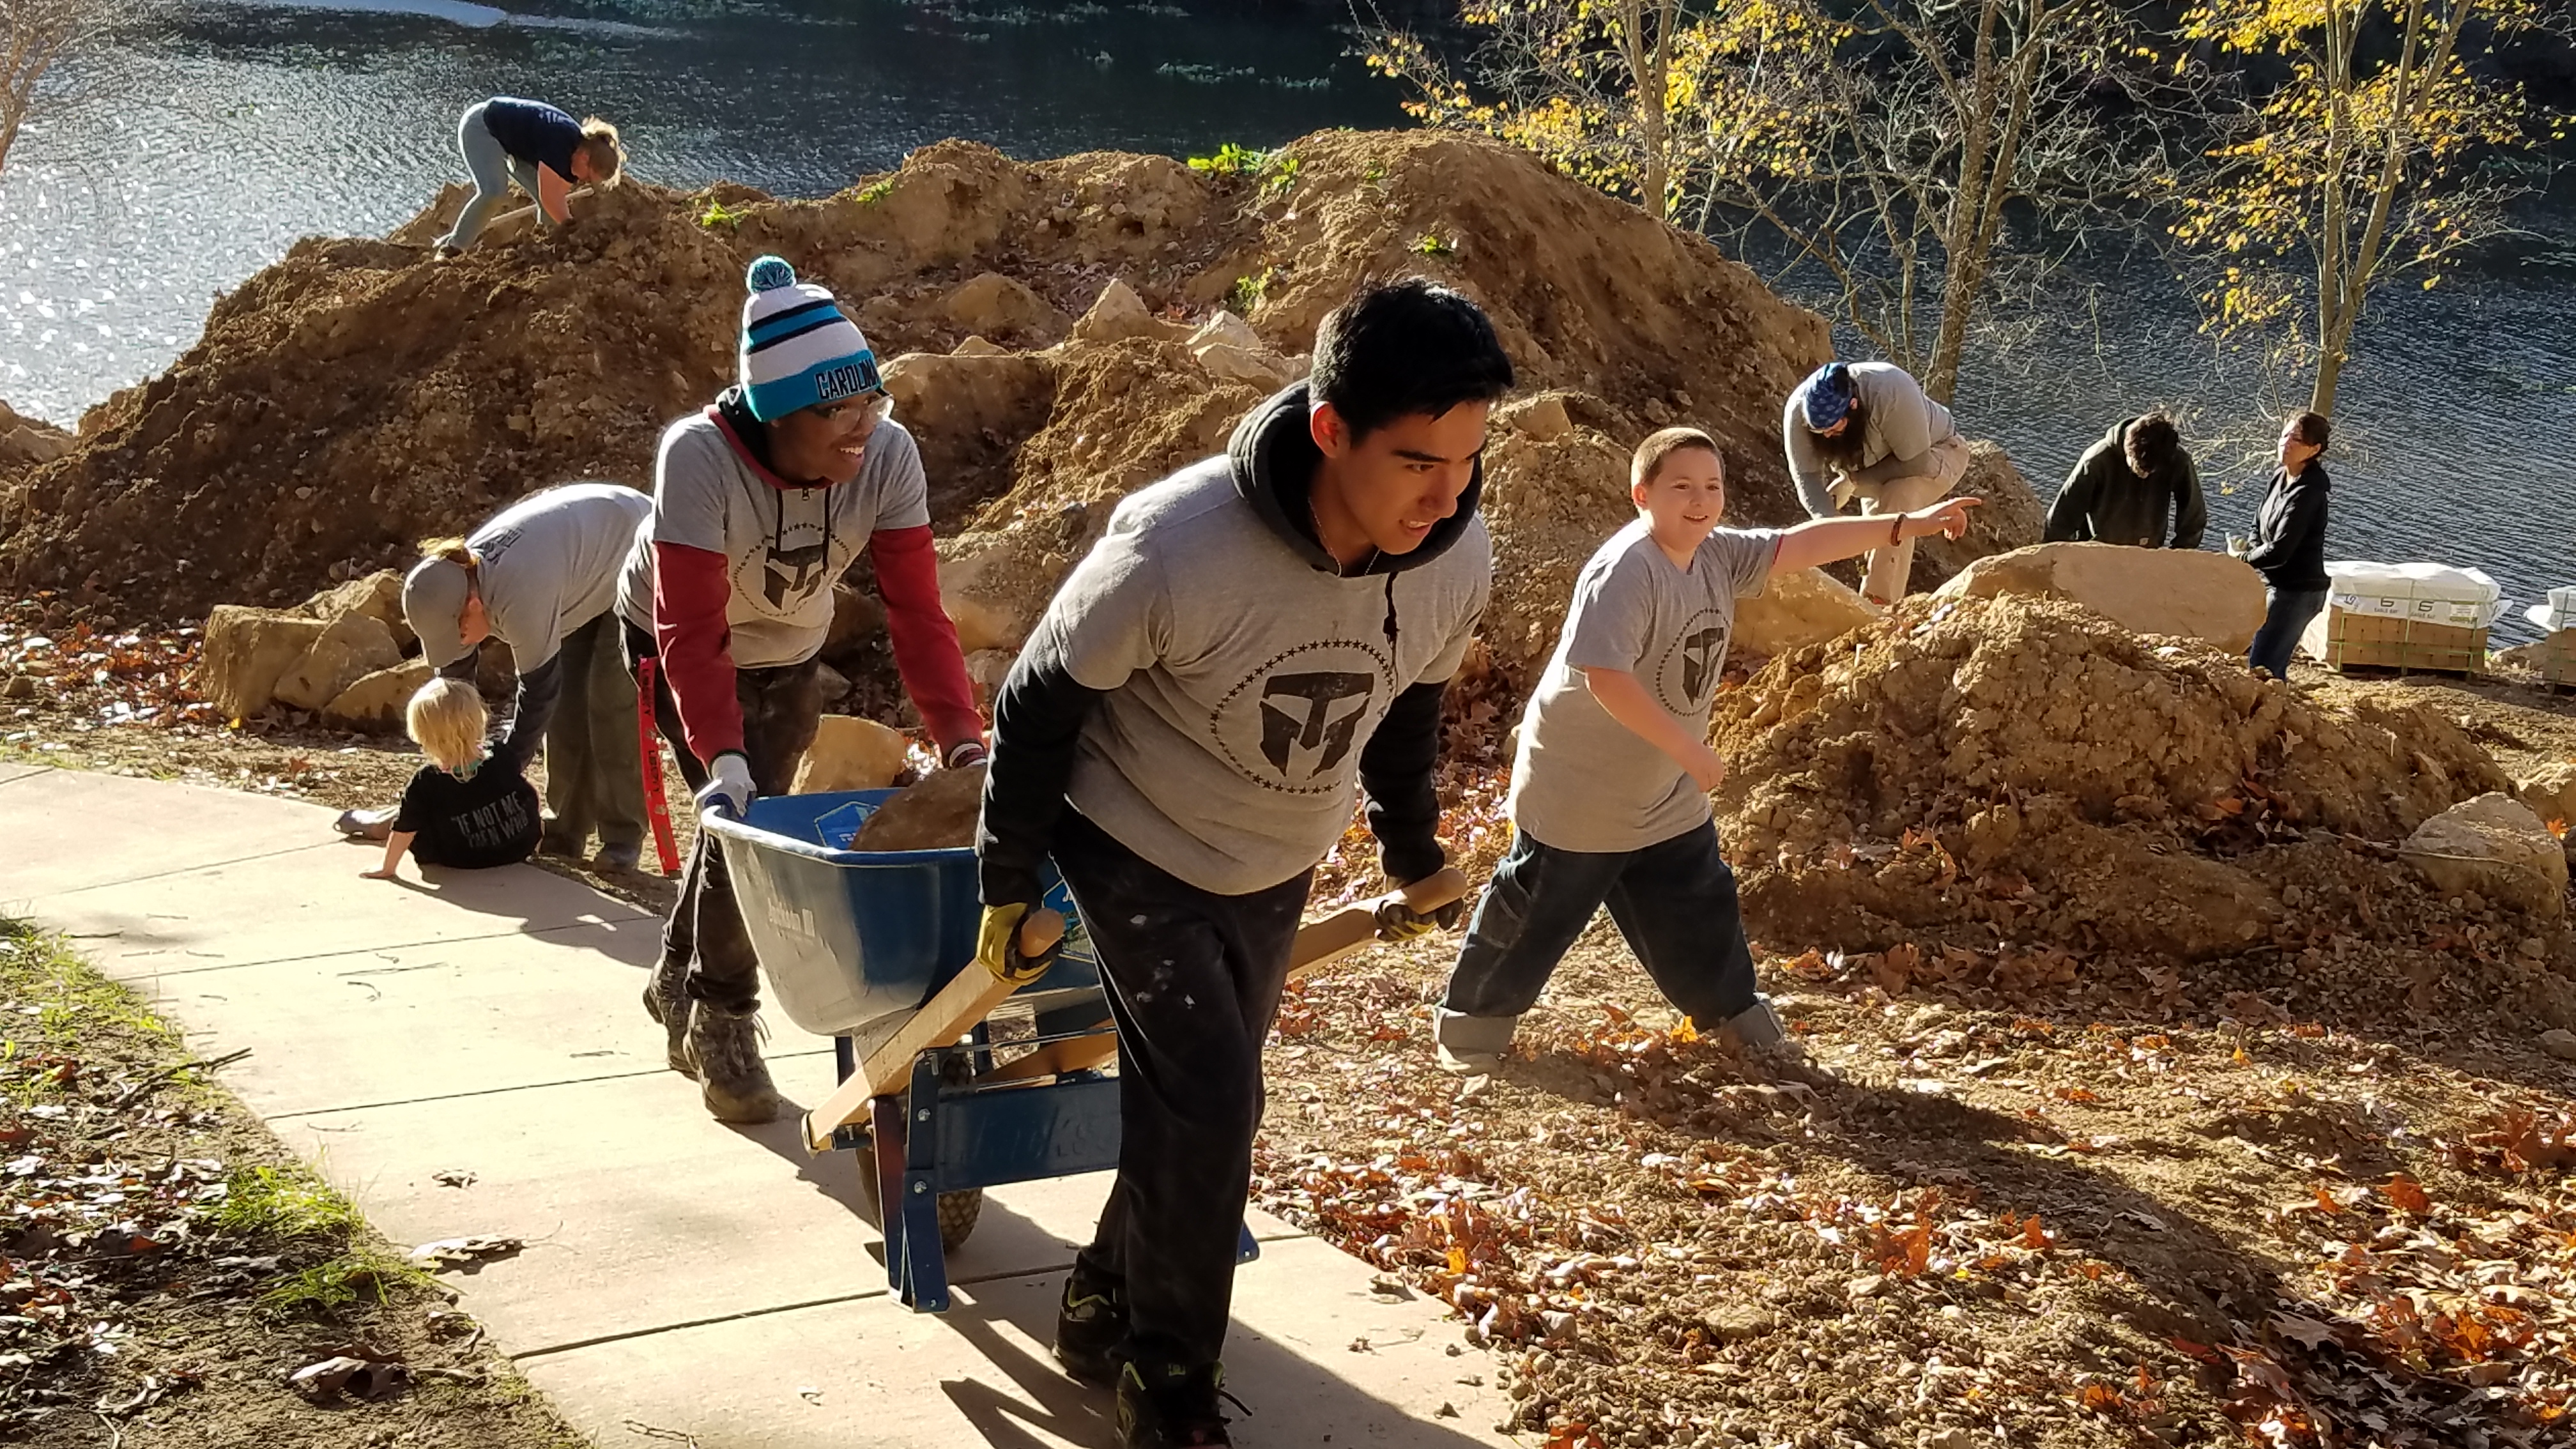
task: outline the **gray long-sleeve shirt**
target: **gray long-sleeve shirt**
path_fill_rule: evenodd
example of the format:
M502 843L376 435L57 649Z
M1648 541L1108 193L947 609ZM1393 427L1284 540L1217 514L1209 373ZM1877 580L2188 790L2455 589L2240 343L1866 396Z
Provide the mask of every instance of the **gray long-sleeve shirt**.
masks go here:
M1935 445L1959 435L1950 410L1929 398L1911 375L1891 363L1863 362L1848 365L1862 411L1855 425L1863 428L1864 444L1855 481L1881 483L1934 471L1928 454ZM1784 453L1801 501L1812 517L1827 517L1838 511L1831 493L1832 470L1803 416L1808 387L1803 384L1788 397L1783 420Z

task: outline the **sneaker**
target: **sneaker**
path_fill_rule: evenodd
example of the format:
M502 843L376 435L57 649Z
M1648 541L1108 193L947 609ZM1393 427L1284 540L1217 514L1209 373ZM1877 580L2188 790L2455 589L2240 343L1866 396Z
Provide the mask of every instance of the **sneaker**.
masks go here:
M686 1038L689 1019L689 1005L684 995L685 971L672 969L666 961L657 965L644 990L642 1003L651 1019L666 1029L666 1063L673 1070L693 1079L698 1074L686 1050Z
M640 868L641 848L640 841L615 844L603 844L595 859L595 865L602 870L633 872Z
M1079 1260L1068 1277L1060 1305L1053 1352L1070 1377L1085 1383L1105 1385L1117 1380L1124 1359L1121 1351L1129 1331L1129 1316L1121 1284L1090 1272Z
M371 809L351 809L343 811L335 822L335 829L346 837L382 842L390 833L391 823L398 812L397 807L380 807Z
M539 854L580 859L587 837L573 837L569 833L549 829L540 834Z
M1476 1017L1438 1006L1434 1012L1433 1035L1441 1070L1458 1075L1491 1075L1502 1069L1519 1017Z
M1219 1398L1233 1399L1222 1391L1222 1365L1211 1364L1195 1368L1167 1365L1147 1370L1132 1362L1123 1366L1116 1393L1116 1421L1121 1449L1182 1449L1186 1446L1232 1446L1225 1416L1219 1412Z
M774 1122L782 1106L759 1048L761 1035L756 1010L734 1012L705 1001L696 1001L690 1011L683 1051L701 1085L703 1101L711 1115L720 1122L748 1125Z

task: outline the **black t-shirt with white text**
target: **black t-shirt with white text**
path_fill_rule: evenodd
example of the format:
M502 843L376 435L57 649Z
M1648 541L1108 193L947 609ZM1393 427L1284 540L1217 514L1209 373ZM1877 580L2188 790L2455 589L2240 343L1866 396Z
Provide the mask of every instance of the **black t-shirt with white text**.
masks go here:
M536 791L507 752L495 752L463 780L432 763L421 768L407 785L392 830L416 835L412 850L423 864L459 868L486 868L522 862L534 853L540 839L541 817Z

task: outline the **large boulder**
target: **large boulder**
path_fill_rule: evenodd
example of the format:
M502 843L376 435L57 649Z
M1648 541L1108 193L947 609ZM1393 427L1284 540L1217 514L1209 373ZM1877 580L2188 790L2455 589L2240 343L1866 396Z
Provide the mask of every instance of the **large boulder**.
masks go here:
M386 569L335 586L314 595L301 606L301 611L328 624L352 613L364 614L386 625L398 648L408 651L418 640L401 609L403 574L398 570Z
M1738 601L1731 648L1741 654L1769 656L1827 641L1880 620L1884 611L1848 587L1816 568L1774 573L1760 595Z
M362 676L327 703L321 711L323 722L336 727L378 733L397 733L404 729L408 700L434 677L434 672L423 659L415 658Z
M2401 855L2438 890L2449 896L2474 894L2551 920L2564 914L2570 872L2564 847L2529 806L2497 791L2471 799L2425 821L2402 843Z
M2008 595L2065 599L2083 605L2137 633L2199 638L2229 652L2244 652L2265 615L2265 595L2260 576L2240 560L2222 554L2193 550L2149 549L2098 543L2051 543L2021 548L1974 561L1935 592L1938 597L1975 598Z
M1132 340L1177 341L1190 335L1186 326L1167 323L1154 316L1133 288L1124 281L1114 278L1106 284L1092 306L1073 327L1071 336L1077 340L1102 343Z
M1066 319L1032 289L1015 279L988 271L959 286L946 297L943 308L951 322L968 332L988 336L1018 336L1050 341L1064 331Z
M4 403L0 403L0 472L45 463L71 453L78 442L75 435L41 420L28 418L16 413Z
M906 767L906 756L910 742L906 734L872 720L852 716L826 715L820 719L816 738L802 761L793 788L799 794L882 788L891 785Z
M384 623L363 613L351 612L325 625L306 653L275 682L273 699L294 709L320 711L363 677L402 663L402 654Z
M279 680L299 663L329 626L322 621L291 612L221 604L213 609L205 628L198 689L226 719L238 720L256 716L272 702Z

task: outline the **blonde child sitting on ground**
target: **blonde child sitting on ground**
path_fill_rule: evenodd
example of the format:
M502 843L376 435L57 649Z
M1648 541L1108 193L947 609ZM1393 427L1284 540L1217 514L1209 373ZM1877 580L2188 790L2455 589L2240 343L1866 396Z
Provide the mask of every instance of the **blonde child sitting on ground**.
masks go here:
M361 873L367 879L393 880L405 852L415 853L424 866L476 869L519 863L535 852L542 828L537 793L524 774L526 760L506 744L498 749L486 745L487 711L479 692L465 681L436 677L414 694L406 709L407 731L430 759L407 784L388 836L381 869Z
M1599 549L1580 573L1557 650L1523 715L1508 804L1515 839L1481 899L1433 1026L1442 1066L1456 1072L1492 1072L1565 952L1605 903L1635 955L1670 1002L1735 1047L1767 1048L1783 1042L1782 1026L1756 989L1732 874L1722 856L1708 797L1727 769L1705 740L1739 598L1761 593L1773 571L1802 569L1939 533L1958 538L1977 499L1955 498L1909 513L1814 520L1786 530L1721 530L1725 467L1715 441L1699 429L1668 428L1647 438L1632 459L1632 499L1640 515Z

